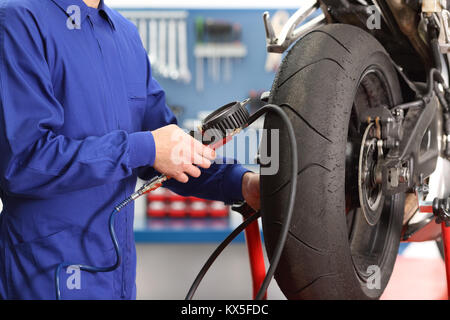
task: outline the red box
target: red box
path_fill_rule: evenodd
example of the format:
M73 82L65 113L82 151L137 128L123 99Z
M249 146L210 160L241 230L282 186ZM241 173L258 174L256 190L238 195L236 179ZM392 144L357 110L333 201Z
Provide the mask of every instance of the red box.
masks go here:
M182 218L187 217L187 213L188 206L186 202L187 201L174 201L169 204L168 203L169 209L169 216L171 217L178 218Z
M221 218L223 217L227 217L229 212L229 208L223 202L219 201L211 201L209 204L209 212L211 217Z
M222 202L218 201L211 201L193 197L184 197L164 188L159 188L149 193L147 197L147 216L151 218L162 218L166 217L177 218L204 218L208 217L215 218L220 218L227 217L229 213L229 207Z
M158 217L158 218L166 216L167 210L167 205L165 202L161 201L151 201L153 202L149 202L147 206L147 215L150 217Z
M207 201L202 200L202 201L195 200L190 202L189 209L190 216L194 218L202 218L207 217L208 213L208 206L206 202Z

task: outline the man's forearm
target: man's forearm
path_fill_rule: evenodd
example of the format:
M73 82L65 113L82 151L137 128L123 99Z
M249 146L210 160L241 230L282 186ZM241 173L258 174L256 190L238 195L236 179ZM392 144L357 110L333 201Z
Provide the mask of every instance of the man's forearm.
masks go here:
M202 170L202 174L197 178L190 177L188 184L180 183L174 180L170 180L165 183L165 186L177 193L184 196L193 196L210 200L215 200L222 201L228 204L244 200L242 185L244 174L249 171L238 164L217 164L213 163L209 169Z

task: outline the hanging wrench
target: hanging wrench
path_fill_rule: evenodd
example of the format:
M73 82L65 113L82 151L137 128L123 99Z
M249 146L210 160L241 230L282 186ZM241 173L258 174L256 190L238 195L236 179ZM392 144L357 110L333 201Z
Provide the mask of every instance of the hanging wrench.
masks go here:
M177 67L177 54L176 23L174 19L170 19L168 25L168 73L171 79L176 80L179 78L179 71Z
M166 46L167 42L167 24L165 19L161 19L159 23L159 52L158 54L159 68L158 68L160 73L163 77L167 78L169 75L167 64Z
M187 32L186 21L183 19L178 21L178 46L179 54L178 52L180 77L185 83L189 83L191 80L191 74L188 67L188 60L187 37Z
M156 19L150 19L149 23L150 35L149 40L150 44L149 53L151 63L153 67L156 71L158 64L158 49L157 45L158 41L158 32L157 28L158 24Z

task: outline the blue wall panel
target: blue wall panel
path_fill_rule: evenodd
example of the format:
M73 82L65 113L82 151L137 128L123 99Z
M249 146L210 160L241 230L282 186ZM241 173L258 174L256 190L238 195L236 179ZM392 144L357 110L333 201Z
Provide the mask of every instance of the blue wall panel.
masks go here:
M206 110L212 110L231 101L247 99L250 90L269 90L274 78L275 72L265 72L265 66L267 54L265 44L265 33L262 17L264 10L247 10L203 10L195 9L188 11L187 25L188 31L188 62L192 77L192 81L188 84L164 78L155 73L155 77L167 93L167 101L169 105L176 105L184 108L184 113L180 119L180 125L185 118L196 118L199 111ZM209 75L207 61L204 62L204 91L197 91L195 86L196 76L196 63L194 55L194 49L196 41L195 28L195 21L198 17L224 20L228 22L239 23L242 27L242 43L247 47L247 56L242 59L232 59L232 81L226 82L222 76L219 82L215 83ZM220 69L222 73L224 69L222 58ZM269 14L273 15L277 11L271 10ZM128 9L118 9L124 12ZM288 11L291 15L293 10Z
M185 108L184 118L196 118L198 110L209 110L214 109L231 101L245 99L251 89L262 90L269 90L274 78L274 73L265 71L266 54L264 25L262 19L263 10L190 10L187 22L188 26L188 40L189 66L192 76L192 81L189 85L160 77L156 77L167 93L167 103L181 106ZM195 58L193 54L195 43L195 19L198 17L217 19L240 23L242 27L242 42L247 48L247 56L241 60L233 59L232 70L232 78L230 82L226 82L222 79L216 84L208 74L207 61L204 65L204 91L198 92L195 87L196 70ZM224 69L223 62L220 69L222 73Z

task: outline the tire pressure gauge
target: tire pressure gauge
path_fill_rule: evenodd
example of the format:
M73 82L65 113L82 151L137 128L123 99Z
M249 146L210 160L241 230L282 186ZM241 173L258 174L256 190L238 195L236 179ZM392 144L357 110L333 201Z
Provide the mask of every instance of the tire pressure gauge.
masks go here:
M201 139L204 144L215 150L228 142L251 122L249 114L245 107L251 99L247 99L242 102L233 102L221 107L212 113L203 120L201 128L199 128L201 132ZM129 198L133 201L147 192L153 191L162 186L163 183L169 178L164 175L155 177L146 183L139 189L133 193ZM191 132L191 135L195 136L195 132Z
M245 106L249 103L249 99L242 102L233 102L223 106L212 113L203 120L201 128L204 142L209 145L214 149L229 141L234 135L238 133L247 126L250 116Z

